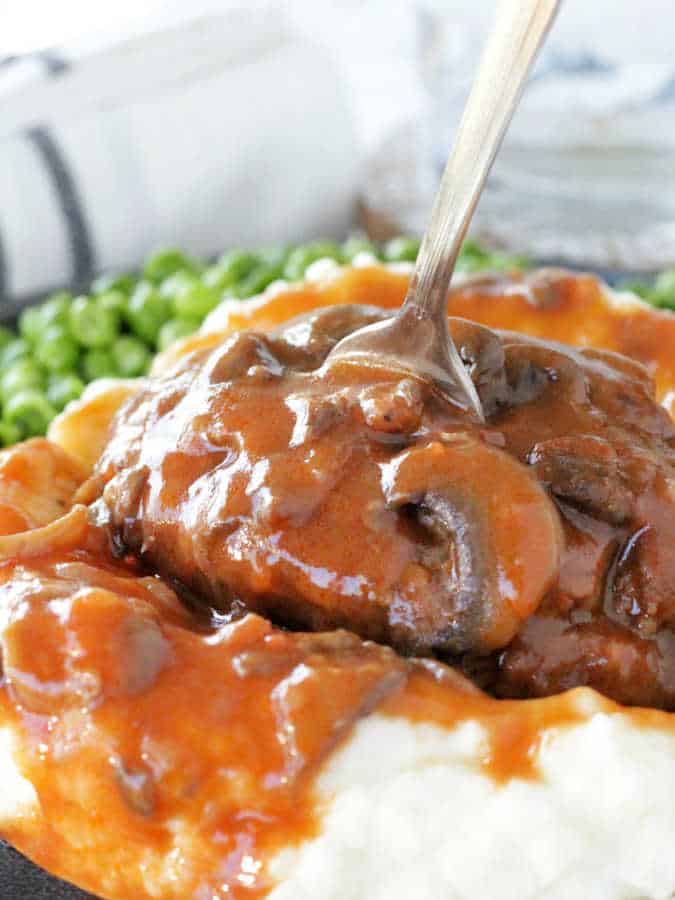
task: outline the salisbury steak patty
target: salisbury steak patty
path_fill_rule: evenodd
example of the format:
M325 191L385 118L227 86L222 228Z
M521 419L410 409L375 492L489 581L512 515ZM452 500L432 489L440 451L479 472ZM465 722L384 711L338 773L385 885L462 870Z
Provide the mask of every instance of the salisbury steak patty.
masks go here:
M379 309L353 306L322 310L269 334L237 333L215 350L196 351L164 376L153 379L120 412L94 480L97 518L108 525L119 553L137 553L208 606L232 615L250 609L288 625L316 630L341 626L404 651L459 659L497 693L528 697L586 683L626 702L675 707L675 578L674 431L670 419L654 400L649 376L639 364L605 351L576 349L488 329L464 320L450 320L451 332L480 394L487 422L481 425L417 380L397 373L347 366L322 372L321 365L334 343L346 334L384 315Z

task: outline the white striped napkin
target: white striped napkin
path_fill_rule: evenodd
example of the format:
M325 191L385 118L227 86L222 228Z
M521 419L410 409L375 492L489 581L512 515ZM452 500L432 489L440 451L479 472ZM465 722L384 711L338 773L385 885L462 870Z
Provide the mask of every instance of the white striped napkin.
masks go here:
M83 288L98 271L133 269L154 248L173 243L195 254L209 255L231 245L286 241L339 234L349 227L361 159L341 78L324 52L293 35L280 13L241 7L194 18L89 49L51 50L25 57L0 59L0 317L7 318L29 300L61 286Z

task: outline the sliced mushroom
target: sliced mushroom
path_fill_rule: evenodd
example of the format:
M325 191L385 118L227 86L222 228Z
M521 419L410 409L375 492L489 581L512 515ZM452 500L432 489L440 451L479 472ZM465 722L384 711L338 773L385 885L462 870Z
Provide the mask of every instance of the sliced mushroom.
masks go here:
M153 687L161 673L172 661L172 649L159 624L152 616L142 611L130 613L108 638L106 648L112 664L107 667L105 690L110 695L138 695Z
M111 761L116 781L122 796L126 804L134 813L146 817L152 815L156 805L156 785L152 773L143 768L129 768L121 758L113 757Z
M505 356L501 341L494 331L469 320L452 317L448 320L450 332L462 360L468 368L472 379L478 391L486 416L490 416L500 402L505 402L508 395L505 368Z
M607 440L587 434L556 438L536 444L529 455L528 462L532 465L541 481L558 497L601 520L614 525L621 525L629 519L633 512L635 501L632 491L624 479L618 455L614 447Z
M586 360L591 361L597 368L600 374L615 380L626 377L643 385L653 398L654 389L653 380L645 365L633 358L606 349L594 347L581 347L576 350Z
M271 377L282 375L283 367L270 348L268 338L254 332L238 332L228 339L217 354L213 353L209 358L202 375L210 384L218 384L242 377L247 373L251 373L258 377L263 370Z
M666 438L675 436L675 427L664 407L655 402L655 391L654 384L646 369L634 361L625 359L616 354L584 351L584 357L594 360L592 364L600 377L592 378L591 399L593 403L604 410L608 421L638 428L641 431Z
M638 524L626 540L608 580L608 595L604 610L609 616L644 636L652 637L665 627L675 631L675 559L672 549L675 544L675 499L666 488L660 493L645 494L639 498L637 512Z
M366 305L351 304L325 307L294 318L270 332L270 340L275 349L283 356L285 362L292 367L308 370L319 368L334 345L345 336L360 328L388 317L390 313L380 308Z
M530 339L526 341L516 335L505 333L503 340L506 374L510 389L509 403L514 406L535 403L545 392L554 391L557 399L566 401L578 407L587 406L589 401L589 386L582 367L574 359L571 353L556 349L549 345L536 343Z
M506 645L516 633L521 622L534 612L557 575L562 539L561 527L557 511L545 492L526 468L504 453L468 436L459 435L454 441L444 444L436 442L407 449L381 468L384 494L390 506L408 518L412 516L421 528L419 565L427 572L425 591L420 590L420 573L402 579L399 589L404 596L414 597L414 619L398 620L391 625L395 641L399 644L408 630L418 646L454 654L488 652ZM431 539L437 550L435 561L424 548Z
M542 610L527 621L512 644L500 655L498 672L492 688L499 697L520 698L556 694L581 686L591 687L625 705L654 706L675 711L675 670L667 633L663 633L654 640L646 640L604 617L588 617L587 621L573 623L566 619Z

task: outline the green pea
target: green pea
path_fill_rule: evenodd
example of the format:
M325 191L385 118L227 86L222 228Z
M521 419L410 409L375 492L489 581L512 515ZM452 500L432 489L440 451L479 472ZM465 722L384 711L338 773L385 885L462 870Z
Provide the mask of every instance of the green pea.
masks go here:
M488 255L482 246L478 242L471 238L467 238L463 243L460 252L459 259L477 259L484 260Z
M180 318L193 318L202 319L218 305L220 298L220 293L197 279L190 284L185 284L174 297L173 304L175 315Z
M205 269L201 277L201 281L205 286L221 295L223 291L231 289L239 282L246 278L263 259L259 254L247 253L240 251L232 251L222 256L219 261Z
M161 296L173 300L179 293L195 284L199 284L199 280L195 274L184 270L180 270L167 278L162 282L159 288L159 292Z
M170 298L164 297L154 286L147 282L140 282L130 299L126 315L130 326L135 335L149 344L154 345L161 327L172 315L172 304Z
M128 297L126 293L116 289L103 292L96 296L95 302L100 306L105 309L111 310L116 313L118 317L123 316L126 311L128 304Z
M478 267L475 271L488 270L499 272L507 272L527 268L528 262L524 257L498 252L489 252L485 257L483 264Z
M22 438L22 431L16 426L7 422L0 421L0 444L4 447L8 447L19 442Z
M0 351L4 348L16 338L16 334L12 331L5 327L0 325Z
M293 248L288 245L269 245L261 248L258 252L259 257L261 262L265 263L271 266L277 266L284 267Z
M620 290L633 293L641 298L651 302L652 289L645 282L639 281L626 281L620 285Z
M341 255L346 261L351 262L359 253L368 253L378 258L380 254L377 245L362 234L357 233L349 236L345 242L341 245Z
M47 328L51 325L56 324L66 325L68 320L69 313L73 298L70 293L62 291L52 295L37 309L39 309L43 327Z
M148 369L152 359L152 355L146 344L137 338L125 335L118 338L112 346L111 350L114 363L116 369L122 377L134 377L144 374Z
M7 368L20 359L29 357L31 353L31 348L26 340L19 338L14 338L0 350L0 369Z
M37 364L28 358L24 358L17 361L4 371L0 379L0 396L6 401L20 391L30 388L42 388L44 381L43 373Z
M81 363L81 368L85 381L88 382L101 378L119 377L111 351L108 349L92 349L84 354Z
M199 328L201 324L200 319L179 318L181 319L172 319L165 323L160 330L158 337L157 343L159 351L164 351L176 341L195 333Z
M20 315L18 324L21 337L34 346L44 343L45 333L50 326L67 324L68 312L72 300L71 295L65 292L61 292L53 295L41 305L26 308Z
M20 430L22 434L28 437L44 435L49 424L56 415L56 410L49 402L44 392L34 388L28 388L15 394L6 401L4 409L4 421Z
M58 374L50 377L47 389L47 398L51 405L58 411L63 410L68 403L79 398L84 390L85 386L84 382L76 375L70 373L66 374Z
M282 263L275 264L261 263L250 272L248 276L240 281L229 289L228 295L239 298L247 298L260 293L270 284L274 281L280 279L284 273L284 267Z
M35 348L35 359L50 372L60 372L76 368L79 356L79 348L77 342L71 335L69 330L59 325L52 325L45 332L42 339Z
M184 270L196 272L198 268L195 262L187 257L184 253L176 248L167 248L154 253L146 262L143 271L144 278L155 283L159 283L180 270Z
M397 262L406 261L413 262L416 260L420 246L419 240L411 237L401 236L392 239L385 244L383 250L383 255L385 260L391 262Z
M490 256L473 242L467 241L463 246L458 257L455 269L461 272L471 273L484 271L490 267Z
M221 292L226 288L230 286L233 282L226 270L217 263L207 267L202 276L202 281L204 285L211 289Z
M96 296L113 291L129 295L134 289L137 279L127 274L106 273L95 279L91 286L91 293Z
M675 268L667 269L660 273L656 279L651 295L652 302L659 306L675 308Z
M42 319L39 307L32 306L23 310L19 317L18 324L19 332L22 338L32 344L35 344L40 338L43 331Z
M74 299L70 310L69 323L72 334L76 341L86 348L100 348L108 346L114 341L119 332L120 322L119 313L114 309L100 305L95 299L84 296Z
M219 276L222 282L221 289L230 286L244 278L251 272L260 261L259 255L248 251L232 250L222 255L216 265L219 271Z
M340 245L332 241L321 240L298 246L290 253L283 272L284 277L292 281L302 280L307 268L314 262L320 259L327 258L342 261Z
M470 256L468 257L459 257L455 266L455 271L465 273L477 273L485 270L490 267L488 266L485 258L478 258Z

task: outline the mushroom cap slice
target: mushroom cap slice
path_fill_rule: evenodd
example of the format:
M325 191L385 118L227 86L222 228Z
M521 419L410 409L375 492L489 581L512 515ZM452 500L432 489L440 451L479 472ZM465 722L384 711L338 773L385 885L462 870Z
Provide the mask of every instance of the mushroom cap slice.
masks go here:
M434 589L409 606L416 612L416 621L399 623L400 628L414 627L419 643L427 643L435 650L456 654L489 652L505 646L515 636L522 622L536 610L557 576L563 539L558 510L531 472L507 454L469 435L458 434L452 440L408 448L382 467L382 487L389 506L408 518L413 516L421 529L419 564L432 576ZM398 586L404 596L416 593L409 571ZM436 553L429 555L428 544L433 544Z

